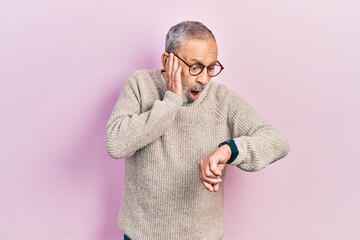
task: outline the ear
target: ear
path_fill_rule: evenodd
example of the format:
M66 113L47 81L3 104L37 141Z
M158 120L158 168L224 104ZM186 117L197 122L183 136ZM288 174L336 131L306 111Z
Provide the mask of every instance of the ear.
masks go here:
M162 64L164 70L165 69L166 63L167 59L168 61L169 54L167 52L163 52L161 56L161 60Z

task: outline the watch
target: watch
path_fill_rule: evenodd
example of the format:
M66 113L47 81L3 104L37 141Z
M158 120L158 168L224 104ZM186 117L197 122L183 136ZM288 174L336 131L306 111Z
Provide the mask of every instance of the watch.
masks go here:
M234 140L230 139L232 140L223 141L225 142L220 143L218 147L220 147L226 144L230 147L231 151L231 155L229 161L228 159L227 164L229 164L233 162L237 157L239 153L236 145L234 141Z

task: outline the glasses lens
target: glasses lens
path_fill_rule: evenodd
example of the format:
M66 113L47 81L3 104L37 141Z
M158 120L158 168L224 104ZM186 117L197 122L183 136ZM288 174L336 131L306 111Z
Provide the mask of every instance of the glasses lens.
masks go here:
M215 64L208 67L207 66L207 71L208 75L212 77L218 75L222 70L221 66L219 64ZM202 64L194 64L189 67L190 74L194 76L198 75L203 71L204 67Z
M208 74L211 76L215 76L219 74L221 71L222 70L220 65L216 64L215 65L209 66L207 70L208 70Z
M194 64L190 66L190 74L193 75L197 75L201 73L203 69L204 66L200 64Z

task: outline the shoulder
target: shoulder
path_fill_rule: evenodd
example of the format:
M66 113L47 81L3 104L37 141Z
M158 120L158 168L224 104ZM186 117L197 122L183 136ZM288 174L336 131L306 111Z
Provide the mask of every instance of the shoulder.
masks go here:
M125 89L135 95L139 102L153 102L161 97L163 85L161 75L161 70L148 70L142 69L144 70L138 70L130 73L127 81L124 88Z
M135 82L139 83L143 82L147 82L147 80L151 79L155 79L159 74L159 70L154 70L140 69L142 70L137 70L130 73L129 75L128 82Z
M125 86L129 87L132 89L136 89L140 91L148 89L158 89L160 84L159 83L161 80L161 74L160 70L151 70L144 69L140 70L137 70L130 73L128 78L125 84Z
M230 89L226 86L222 84L215 82L211 82L211 84L209 90L209 97L216 101L217 102L225 103L229 103L235 101L244 101L244 99L232 90Z
M239 95L234 91L226 86L215 82L212 82L209 89L208 100L211 107L213 109L217 112L221 112L226 115L229 116L236 114L240 114L243 112L254 112L254 110L244 98Z

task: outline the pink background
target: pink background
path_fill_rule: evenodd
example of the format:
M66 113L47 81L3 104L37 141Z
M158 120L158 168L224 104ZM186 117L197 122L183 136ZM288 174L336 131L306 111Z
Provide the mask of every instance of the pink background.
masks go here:
M0 142L1 165L0 170L0 239L53 240L100 240L121 239L122 233L115 224L123 192L123 173L124 161L110 159L104 148L105 126L123 84L131 70L160 68L160 55L163 50L165 35L170 27L180 21L191 19L202 21L215 33L219 47L219 59L226 69L215 81L222 82L236 91L286 135L291 147L290 155L259 173L246 173L234 168L229 169L226 186L226 213L229 225L224 240L242 239L247 240L317 240L360 239L360 178L358 172L360 168L359 147L360 125L360 1L328 0L184 1L125 1L97 0L31 1L1 0L0 5L0 105L1 109Z

